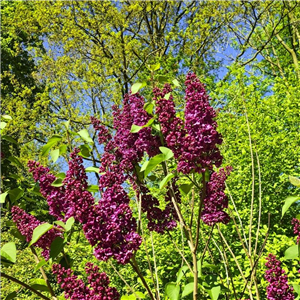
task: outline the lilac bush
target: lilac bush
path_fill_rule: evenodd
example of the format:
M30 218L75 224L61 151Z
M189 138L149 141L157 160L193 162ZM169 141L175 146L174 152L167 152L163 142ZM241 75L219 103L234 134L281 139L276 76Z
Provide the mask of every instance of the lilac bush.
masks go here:
M209 99L204 86L194 74L190 73L186 78L184 121L178 116L175 105L171 87L168 83L161 89L156 86L153 90L152 112L144 109L149 103L138 93L125 95L122 107L113 106L113 129L109 130L95 117L91 117L91 122L97 134L98 143L103 146L99 168L100 178L98 183L101 197L97 203L88 188L88 180L83 164L83 160L77 148L70 154L69 167L60 187L52 185L56 178L47 167L41 166L38 162L30 161L28 165L35 181L39 183L42 195L47 199L50 214L59 220L65 222L72 216L82 227L85 237L94 249L94 254L97 259L103 261L113 258L120 264L131 264L140 277L151 298L155 299L136 264L135 255L142 242L141 231L137 226L138 222L134 216L127 185L131 185L134 200L146 217L148 229L162 234L175 229L180 222L189 245L193 261L194 282L197 288L197 250L200 221L209 226L219 223L228 224L229 217L225 210L228 205L228 200L224 192L226 179L230 172L230 167L218 169L223 160L218 147L222 142L222 136L217 132L216 113L209 103ZM99 267L88 264L86 269L89 285L58 264L53 266L53 273L57 275L58 282L64 290L66 299L118 299L119 295L115 288L110 288L108 277L103 273L99 274ZM194 185L198 194L193 205L198 205L198 218L187 222L182 215L182 202L180 188L180 178L190 176L198 175L199 184ZM161 189L159 198L151 194L151 179L140 171L142 160L156 158L162 155L162 146L172 153L171 163L161 159L158 173L161 178L170 178ZM15 222L24 227L21 231L28 239L34 228L40 224L36 220L28 226L29 216L15 208L13 212ZM54 237L62 234L51 230L35 244L48 251ZM198 290L194 288L194 299L198 298ZM134 125L139 130L132 130Z

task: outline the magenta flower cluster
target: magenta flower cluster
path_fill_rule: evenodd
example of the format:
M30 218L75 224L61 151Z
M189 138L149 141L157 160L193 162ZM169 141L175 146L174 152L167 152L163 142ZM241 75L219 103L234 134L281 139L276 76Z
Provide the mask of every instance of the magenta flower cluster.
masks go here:
M56 178L53 174L49 173L49 168L41 166L38 162L30 161L28 162L29 170L33 174L34 180L39 182L41 194L47 199L49 207L49 213L54 216L59 220L65 221L71 217L73 217L78 221L82 223L86 222L89 209L94 203L94 199L91 193L86 190L88 185L87 182L87 176L84 169L82 157L78 156L79 149L75 149L73 153L70 156L71 160L69 162L69 169L63 181L63 186L59 187L55 187L51 185Z
M166 231L174 229L177 225L176 221L178 218L177 214L171 199L172 199L170 188L168 188L166 193L165 200L166 204L164 209L161 209L159 200L155 197L151 195L151 193L147 187L143 185L140 185L137 191L137 198L141 197L142 201L142 211L146 212L148 221L148 229L151 231L155 231L162 234ZM172 187L174 191L175 195L175 200L180 203L180 193L177 186L175 184L175 179L172 183Z
M72 216L83 225L83 229L86 237L92 246L94 246L94 254L100 260L106 260L113 256L120 264L128 263L133 254L139 247L141 243L141 239L136 232L136 222L129 207L129 199L123 188L119 185L114 185L111 187L107 187L101 200L96 204L91 193L86 190L88 186L87 182L87 178L83 164L82 157L78 156L79 149L75 149L70 155L69 168L63 181L63 187L54 187L50 185L55 179L54 175L49 173L49 169L41 166L38 163L30 161L29 166L35 180L40 182L40 190L44 197L46 197L50 208L50 212L60 220L66 220Z
M106 189L97 205L94 206L89 212L89 216L87 222L82 226L86 237L94 248L94 254L97 259L105 261L112 257L114 257L119 263L124 264L128 263L134 253L139 247L141 243L141 237L136 232L136 221L132 216L132 212L129 206L129 197L121 186L116 185Z
M109 287L110 282L108 276L104 273L99 273L99 268L91 263L87 263L85 269L87 276L88 285L85 284L83 280L74 275L72 269L66 269L60 265L57 264L53 265L53 273L56 274L58 283L65 292L65 298L73 300L116 300L120 299L120 295L114 287Z
M224 192L225 188L225 181L231 170L231 167L227 167L226 169L221 168L217 174L217 172L213 172L210 178L210 181L206 183L206 196L204 200L204 207L201 218L202 218L203 222L210 226L214 225L216 223L222 223L227 224L230 219L229 215L223 210L228 207L228 198Z
M103 199L105 203L112 203L106 200L106 195L112 191L122 191L121 185L128 179L137 193L137 199L141 194L143 211L147 212L148 224L148 228L161 233L167 230L173 229L176 225L174 209L167 192L165 200L167 204L164 210L160 209L158 199L152 197L146 187L141 185L141 183L137 183L138 177L136 166L141 160L145 151L151 157L160 153L159 146L161 145L159 137L152 133L152 129L149 127L142 128L139 132L135 133L131 132L132 125L143 126L151 119L151 115L144 110L145 101L139 94L125 95L122 110L114 106L114 125L115 133L113 138L104 143L104 153L101 160L100 172L104 173L99 180L99 186L103 191ZM138 246L140 240L133 234L125 238ZM99 121L92 117L92 123L97 131ZM130 209L122 204L128 217ZM104 254L98 250L97 255L100 257ZM125 196L122 203L129 204L129 198L124 202ZM116 257L121 255L111 253L108 254ZM98 136L102 134L99 130ZM108 199L113 198L109 195ZM105 254L104 259L108 258ZM116 206L113 201L113 207Z
M27 242L31 241L34 229L38 226L44 223L40 221L17 206L13 206L11 211L12 213L12 218L21 234L25 237ZM47 232L35 243L33 245L42 249L43 249L42 254L47 261L50 257L50 248L51 244L56 237L62 237L62 232L56 228L52 228Z
M292 223L292 225L294 225L293 231L296 236L297 234L297 244L299 244L300 238L300 221L298 220L299 219L293 218Z
M293 287L289 286L288 282L287 275L284 275L285 271L281 268L281 261L277 260L275 255L271 254L268 255L267 260L266 266L268 269L265 274L265 277L269 284L267 288L267 299L272 300L291 300L295 299L295 297L293 293Z
M187 75L185 83L186 87L186 93L185 97L186 101L185 114L185 128L187 132L187 135L184 140L182 154L179 161L178 170L185 174L189 173L193 170L199 173L203 173L208 169L212 170L213 166L220 167L222 161L222 157L218 148L217 145L222 143L221 135L216 131L217 125L216 121L214 119L216 115L215 110L209 105L209 98L205 90L204 86L194 74L191 73Z

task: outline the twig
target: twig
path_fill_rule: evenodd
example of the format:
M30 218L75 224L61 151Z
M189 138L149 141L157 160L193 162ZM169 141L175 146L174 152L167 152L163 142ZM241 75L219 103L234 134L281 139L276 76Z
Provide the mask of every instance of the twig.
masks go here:
M30 286L23 282L11 276L6 274L1 271L1 276L8 279L9 280L10 280L22 286L31 291L43 299L47 300L51 300L51 299L45 296Z
M150 232L151 241L152 249L154 263L154 267L156 279L157 291L157 299L160 300L159 285L158 275L157 271L156 260L154 248L153 237L152 232Z

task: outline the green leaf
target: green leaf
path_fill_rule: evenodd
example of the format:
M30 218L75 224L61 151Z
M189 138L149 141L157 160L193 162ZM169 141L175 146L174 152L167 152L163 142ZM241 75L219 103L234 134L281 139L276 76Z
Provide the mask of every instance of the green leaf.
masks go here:
M295 292L299 295L300 295L300 285L298 284L292 284L293 287Z
M5 203L5 199L8 193L9 192L3 192L5 193L1 193L0 199L0 203Z
M33 279L30 284L31 287L37 290L44 291L49 291L49 289L44 279Z
M58 225L65 229L65 223L61 221L54 221L53 223Z
M51 156L53 162L55 163L56 162L58 158L60 153L59 154L59 149L54 149L56 150L52 150L50 153L50 157Z
M132 125L130 132L132 133L136 133L138 132L143 128L151 126L151 125L154 121L156 119L152 118L145 124L146 125L140 126L133 124Z
M12 117L8 115L3 115L0 117L6 120L12 120Z
M154 169L156 168L156 166L165 160L165 158L164 154L159 154L151 158L150 159L147 163L146 167L144 168L145 162L141 169L142 172L144 170L144 178L146 178L149 173Z
M17 298L17 292L15 291L10 293L5 297L5 299L3 300L10 300L15 298L16 296Z
M167 93L164 97L164 99L169 100L170 96L171 96L171 92L169 93Z
M284 256L285 259L297 259L298 257L299 252L298 249L298 245L294 245L290 247L285 251Z
M83 140L89 143L93 143L93 141L90 136L87 129L84 129L78 132L78 133Z
M157 64L148 65L147 67L149 70L155 72L153 71L159 70L161 66L160 63L155 63Z
M44 259L42 259L35 267L34 272L36 272L42 267L47 264L47 261Z
M174 283L171 282L166 284L165 291L166 295L171 299L169 300L179 300L180 287Z
M18 144L16 140L11 137L7 135L3 135L1 136L2 140L5 140L14 144Z
M1 250L0 251L0 263L6 266L9 265L13 264L12 260L11 262L11 257L5 252Z
M149 102L144 105L144 110L149 114L153 114L154 104L153 102Z
M210 296L212 300L216 300L218 299L220 294L221 288L220 286L214 286L212 289L208 290L207 291Z
M189 283L186 285L185 286L182 293L182 298L192 293L194 289L194 283L192 282L190 283Z
M143 127L144 126L140 126L133 124L132 125L130 132L132 133L136 133L140 131Z
M182 266L184 267L181 267L177 273L177 281L175 282L179 283L184 275L186 278L186 274L187 274L189 269L188 268L187 266Z
M0 254L2 259L11 263L15 263L16 261L16 246L14 242L11 242L4 244L1 248Z
M10 162L16 166L21 167L23 167L22 163L21 163L17 157L13 156L9 156L8 159Z
M47 144L42 147L41 155L44 156L46 156L52 147L55 145L60 141L61 141L62 137L59 135L54 135L48 140Z
M132 85L131 89L131 93L132 95L137 93L139 90L145 86L146 86L146 83L144 82L142 83L136 83Z
M163 75L159 75L157 78L160 83L166 83L170 81L169 77Z
M30 246L38 241L40 237L53 228L53 225L52 225L48 223L43 223L35 228L33 232L31 242L30 240L29 246Z
M59 147L59 151L61 155L65 154L67 151L67 145L64 144Z
M285 200L285 202L282 208L282 218L286 212L292 204L299 200L300 200L300 197L298 196L288 196Z
M95 185L89 185L87 189L87 191L94 193L98 192L99 190L99 186Z
M62 250L64 246L64 239L60 237L56 237L51 244L50 249L50 257L53 259L55 259L59 254Z
M21 234L17 228L13 228L10 230L10 234L17 238L21 241L23 242L25 241L25 237Z
M99 168L91 166L92 167L88 167L84 170L87 172L92 172L99 173Z
M50 185L55 187L59 187L63 186L63 179L62 178L58 178Z
M165 158L163 159L166 160L167 160L173 157L174 155L174 154L171 149L170 149L166 147L159 147L160 151L163 153Z
M180 87L179 81L176 79L175 78L172 82L176 87Z
M121 298L121 300L133 300L137 299L134 294L130 294L132 295L123 295Z
M66 176L66 174L62 172L57 174L56 173L56 178L59 178L64 179Z
M10 195L10 199L13 203L14 202L20 199L24 194L24 190L20 188L15 188L15 189L8 191L9 197Z
M66 121L62 122L62 124L66 127L67 131L69 128L70 120Z
M179 186L179 188L184 195L188 195L191 190L191 189L193 185L194 184L183 184Z
M80 152L77 154L83 157L89 157L90 155L90 151L88 147L86 146L88 145L81 145L80 148Z
M300 179L296 177L292 176L289 176L289 180L291 183L292 184L297 187L300 187Z
M65 227L66 232L70 231L75 221L74 217L70 217L67 221Z
M161 189L166 186L169 181L175 176L175 175L171 173L169 174L160 182L159 187Z
M0 128L1 130L5 128L7 124L6 122L0 122Z

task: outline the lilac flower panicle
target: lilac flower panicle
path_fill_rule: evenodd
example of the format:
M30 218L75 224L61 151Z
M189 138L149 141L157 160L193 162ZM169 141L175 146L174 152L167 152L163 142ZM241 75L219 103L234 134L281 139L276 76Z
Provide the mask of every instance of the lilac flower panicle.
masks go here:
M92 116L90 119L92 124L94 128L98 133L98 140L99 144L106 144L110 139L111 141L112 137L108 130L105 126L101 124L100 120Z
M28 163L29 169L32 173L35 181L39 183L41 193L47 200L49 207L49 213L57 218L57 219L65 221L71 217L74 216L77 221L84 222L87 217L89 208L94 204L94 199L91 193L86 190L88 186L86 173L83 165L83 161L82 157L78 156L79 150L76 148L70 155L71 160L68 162L69 168L63 181L63 186L59 187L50 186L56 178L53 174L49 173L49 168L42 167L38 162L30 161Z
M53 265L53 273L57 276L57 280L63 290L64 290L66 299L77 300L117 300L121 298L115 287L109 287L110 282L108 276L104 272L102 273L99 272L99 268L91 263L87 263L86 266L85 271L88 276L88 281L89 285L86 285L83 280L74 275L72 269L66 269L60 265L57 264Z
M298 219L294 218L292 220L292 225L294 225L293 232L295 232L293 233L297 235L297 244L299 244L300 238L300 221Z
M228 207L228 198L224 192L225 188L225 181L231 170L231 167L227 167L226 169L221 168L218 173L214 171L211 176L210 181L206 183L206 196L204 200L204 205L202 214L201 219L202 217L203 222L210 226L215 225L213 224L220 223L226 224L230 221L229 215L225 212L223 210Z
M154 98L156 105L156 113L158 116L158 120L161 126L161 130L163 135L166 142L167 147L172 150L176 159L182 155L182 147L186 133L183 122L180 118L176 117L175 105L173 99L172 95L167 99L163 97L172 92L171 86L167 83L161 91L158 87L153 89Z
M132 212L128 204L130 199L121 186L114 186L114 187L106 189L97 205L94 206L89 215L87 222L82 226L86 237L90 243L94 248L94 254L97 259L105 261L112 257L114 257L119 263L124 264L128 263L134 253L139 247L141 243L141 237L136 232L136 221L132 216Z
M168 188L166 193L165 200L165 208L163 209L159 208L160 204L158 199L152 196L150 190L145 186L141 185L137 191L137 198L139 199L141 195L142 205L142 211L147 213L148 225L148 229L151 231L155 231L162 234L173 229L177 226L177 222L178 218L176 211L172 202L172 197L170 189ZM173 178L172 184L173 190L175 194L176 200L179 204L181 202L180 193L176 184L175 185L176 179Z
M178 170L185 174L187 174L194 170L195 172L202 173L206 171L206 168L212 170L213 166L220 167L222 161L222 157L218 148L217 145L222 143L222 136L216 131L217 127L217 123L214 119L216 115L214 110L209 103L209 98L202 83L201 83L194 73L189 73L186 78L185 84L186 86L186 93L185 97L186 101L185 114L185 128L187 133L182 144L182 154L179 159Z
M288 281L287 275L285 275L285 271L281 268L281 261L277 260L275 255L270 254L267 258L267 263L265 264L267 268L265 275L265 279L269 282L267 289L267 299L272 300L291 300L295 299L293 292L293 287L289 286Z
M31 242L33 232L36 227L44 223L40 221L17 206L13 206L11 211L12 213L12 218L21 234L25 237L27 242ZM50 257L50 248L51 244L56 237L62 237L62 233L54 228L52 228L47 232L35 243L33 245L42 249L43 249L42 254L47 261Z

